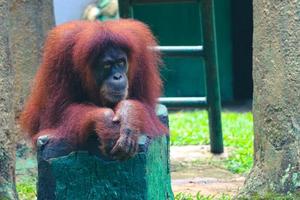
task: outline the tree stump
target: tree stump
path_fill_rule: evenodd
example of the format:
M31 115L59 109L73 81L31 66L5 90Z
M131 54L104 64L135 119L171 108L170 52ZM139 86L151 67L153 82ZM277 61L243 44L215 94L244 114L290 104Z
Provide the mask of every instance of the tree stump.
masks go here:
M150 140L146 135L139 138L139 153L134 157L125 161L120 161L112 160L100 154L97 147L97 138L91 138L88 149L83 151L78 151L72 152L65 141L51 141L51 138L41 137L38 140L38 200L64 199L77 200L137 200L156 200L174 199L171 188L169 154L169 136L167 135ZM159 117L164 124L168 125L168 120L167 109L160 104L157 109L157 113Z

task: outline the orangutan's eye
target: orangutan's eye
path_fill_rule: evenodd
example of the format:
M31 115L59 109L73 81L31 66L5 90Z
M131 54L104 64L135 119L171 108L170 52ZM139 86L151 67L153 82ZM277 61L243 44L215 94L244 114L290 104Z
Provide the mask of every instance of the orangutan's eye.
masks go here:
M120 66L125 66L126 64L124 60L119 60L117 64Z
M108 69L111 68L111 64L107 63L105 63L103 67L104 69Z

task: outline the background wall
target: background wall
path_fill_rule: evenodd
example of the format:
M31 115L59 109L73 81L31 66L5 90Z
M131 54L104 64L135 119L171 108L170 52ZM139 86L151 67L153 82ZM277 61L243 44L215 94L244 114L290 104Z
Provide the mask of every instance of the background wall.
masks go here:
M93 2L95 2L95 0L75 0L77 1L71 0L54 0L53 3L54 3L54 7L55 19L56 25L69 21L79 19L81 18L83 12L87 5Z

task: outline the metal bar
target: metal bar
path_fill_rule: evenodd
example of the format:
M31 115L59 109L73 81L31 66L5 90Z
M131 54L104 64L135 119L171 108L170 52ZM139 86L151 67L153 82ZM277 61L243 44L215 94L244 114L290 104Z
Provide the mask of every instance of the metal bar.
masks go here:
M211 153L221 153L224 151L223 142L221 120L221 102L219 81L218 68L217 52L216 45L216 38L214 12L214 0L204 0L200 2L202 3L199 8L202 8L202 12L203 35L205 51L204 57L205 57L206 82L207 92L208 109L209 123L210 133L210 137Z
M118 0L119 10L119 14L121 18L131 18L132 16L132 7L130 1L131 0Z
M203 56L203 46L199 46L201 45L197 46L160 46L152 47L153 50L160 51L164 56L177 57L194 57L199 56L197 57Z
M132 4L143 4L158 3L184 3L197 2L197 0L132 0Z
M203 108L207 108L207 106L208 106L206 97L162 97L160 98L159 99L159 103L166 105L168 107L192 107Z

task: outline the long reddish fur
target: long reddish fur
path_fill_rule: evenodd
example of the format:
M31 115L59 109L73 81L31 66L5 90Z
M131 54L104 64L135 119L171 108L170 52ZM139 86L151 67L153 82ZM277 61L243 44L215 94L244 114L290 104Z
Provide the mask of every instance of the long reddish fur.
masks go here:
M21 128L31 137L34 143L39 135L47 134L56 137L68 138L72 142L80 145L84 143L91 132L96 131L104 139L119 134L120 127L109 120L113 118L116 110L120 105L115 108L105 108L103 104L102 98L96 88L96 84L91 73L91 65L105 49L110 44L114 44L119 46L126 50L128 54L129 66L128 74L129 86L127 102L135 107L136 112L128 114L127 117L135 119L138 130L147 134L152 137L167 132L166 128L161 124L155 114L155 107L157 99L161 92L162 83L159 75L158 66L160 63L160 58L159 54L149 48L157 45L156 41L148 27L143 23L133 20L117 20L119 21L98 22L76 21L70 22L59 26L50 31L45 44L42 62L40 67L37 72L29 98L21 115L20 120Z

